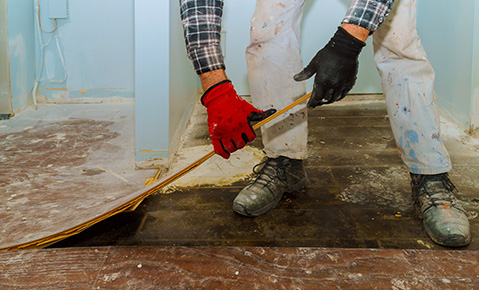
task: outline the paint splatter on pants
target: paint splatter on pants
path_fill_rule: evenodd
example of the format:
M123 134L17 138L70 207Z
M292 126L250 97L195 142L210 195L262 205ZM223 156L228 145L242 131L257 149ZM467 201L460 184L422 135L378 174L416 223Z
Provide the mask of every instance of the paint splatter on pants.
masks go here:
M412 173L433 174L446 172L451 169L450 158L440 138L440 125L434 89L435 74L427 58L416 31L416 0L396 0L390 15L382 25L373 35L373 45L376 65L381 78L382 86L393 133L404 163ZM256 9L251 22L251 42L246 51L250 88L254 105L261 109L274 108L283 108L306 93L305 82L298 83L293 80L293 75L302 70L303 65L300 53L300 28L305 0L257 0ZM262 127L262 135L266 154L270 157L285 156L302 160L307 157L307 111L305 105L301 105L272 123Z
M293 80L293 75L304 69L300 53L300 28L303 11L304 0L284 0L280 1L274 0L257 0L256 9L252 19L250 32L251 42L246 51L246 56L248 67L248 75L252 99L255 106L262 109L276 108L280 110L306 94L306 86L304 82L297 82ZM296 159L305 159L307 155L308 116L305 103L303 103L269 123L261 127L264 146L264 150L269 157L274 158L280 155Z

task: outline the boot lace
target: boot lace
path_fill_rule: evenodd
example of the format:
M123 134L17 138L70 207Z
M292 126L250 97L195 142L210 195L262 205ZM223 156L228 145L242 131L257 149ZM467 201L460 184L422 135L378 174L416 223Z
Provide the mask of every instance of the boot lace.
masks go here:
M274 182L276 178L284 182L286 179L286 169L283 161L280 156L279 158L268 158L264 161L254 166L253 171L257 176L254 183L259 183L265 185L263 186L267 186L272 182Z
M411 183L413 189L414 199L416 204L421 208L421 199L429 204L428 208L432 206L451 206L456 204L457 200L453 193L456 189L455 185L450 180L447 172L442 174L434 175L422 175L418 178L413 179ZM427 186L427 182L433 182L436 181L441 182L444 188L439 188L435 187L432 191L431 188ZM425 196L425 200L420 197Z

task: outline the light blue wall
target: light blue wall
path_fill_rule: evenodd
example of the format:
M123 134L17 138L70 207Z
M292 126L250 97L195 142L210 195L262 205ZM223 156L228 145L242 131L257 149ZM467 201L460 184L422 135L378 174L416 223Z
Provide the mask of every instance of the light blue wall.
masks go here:
M58 19L58 38L64 55L68 76L67 81L61 84L42 82L39 93L49 99L92 99L116 96L126 98L134 98L134 7L133 0L69 0L69 19ZM42 77L52 80L61 80L65 76L58 53L55 40L45 49L45 63ZM44 30L51 31L54 27L48 16L48 10L49 0L41 0L42 23ZM48 40L50 34L43 33L44 43ZM37 40L37 65L40 60ZM35 6L39 0L34 0Z
M474 58L477 62L477 52L479 48L477 41L474 37L478 31L477 6L479 1L475 0L450 1L446 0L420 0L418 4L418 32L430 61L436 72L436 90L439 106L449 111L451 115L467 127L471 126L471 121L473 106L473 79L477 84L477 65L473 66Z
M249 88L247 78L247 72L245 54L245 50L249 42L249 34L250 20L254 12L256 0L227 0L225 4L223 22L223 28L226 32L225 38L223 44L226 56L225 61L227 68L227 76L232 79L239 94L244 95L249 94ZM304 64L307 64L310 60L329 40L336 30L345 15L350 0L308 0L305 5L302 29L302 53ZM381 93L381 89L380 80L374 63L371 39L369 39L365 48L361 54L360 59L360 69L357 82L352 91L354 93ZM312 79L307 82L308 91L312 89Z
M473 96L471 112L471 129L477 132L479 128L479 0L475 0L474 18L474 22L473 26L474 28L474 32L473 39L474 37L473 48L473 61L472 84L472 88Z
M7 0L0 0L0 118L2 118L1 114L2 115L10 115L13 113L11 105L10 75L9 60L9 50L8 27L8 23Z
M174 153L175 149L179 144L179 139L185 127L194 102L198 99L200 85L198 85L199 79L194 70L192 63L186 56L186 50L183 33L183 28L181 23L178 0L170 0L170 18L169 41L170 58L169 77L169 111L170 115L169 122L170 155Z
M135 88L136 92L135 107L136 151L136 162L158 159L162 164L167 162L169 145L169 67L170 63L169 58L169 5L168 1L144 0L135 0Z
M33 8L31 0L9 0L7 4L8 12L8 30L10 58L11 100L14 113L22 111L32 103L31 95L35 78L35 46L34 41L35 37L34 33Z
M222 41L223 53L225 57L226 72L229 79L233 81L236 91L241 95L249 95L249 90L245 52L246 48L249 44L250 21L254 11L256 0L230 0L224 2L224 12L222 22L223 36Z
M198 79L188 58L187 58L179 12L178 0L161 1L153 0L135 0L135 58L136 62L135 77L135 97L136 159L138 167L151 165L140 162L149 161L154 165L168 165L169 155L174 152L188 119L189 114L198 96Z

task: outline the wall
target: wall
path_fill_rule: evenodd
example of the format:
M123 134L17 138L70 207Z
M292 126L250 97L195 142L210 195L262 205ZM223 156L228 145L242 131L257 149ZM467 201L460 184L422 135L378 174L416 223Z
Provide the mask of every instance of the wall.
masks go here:
M32 103L31 94L33 88L35 77L35 39L32 0L8 0L8 28L9 42L10 64L11 94L11 100L14 114L24 110Z
M232 79L239 94L244 95L249 94L245 54L245 50L249 42L249 34L250 20L255 9L256 0L230 0L225 2L223 22L223 28L226 32L224 44L226 57L225 61L227 68L228 77ZM317 52L320 49L328 42L336 30L344 16L348 7L350 0L310 0L305 3L302 31L302 55L305 66ZM366 46L363 50L360 57L360 69L357 82L352 91L354 93L381 93L381 89L380 80L374 63L371 39L369 39ZM312 89L312 79L307 82L308 91Z
M479 0L464 0L451 2L447 0L423 0L418 2L418 32L430 61L436 72L436 91L439 106L447 110L456 119L465 126L470 127L474 111L476 115L475 126L477 127L477 114L478 108L477 93L472 93L478 86L478 59L477 52L479 48L477 37L478 23L477 13Z
M247 73L247 68L245 54L246 47L248 46L250 37L249 36L250 21L254 11L256 0L232 0L224 2L224 12L222 22L222 27L223 31L222 38L222 43L223 53L225 57L226 72L228 77L233 81L236 91L241 95L249 95L249 89Z
M194 70L192 63L186 56L186 49L183 34L183 28L181 23L178 0L170 0L170 18L169 41L169 58L171 61L169 68L169 138L170 142L169 149L169 154L175 153L176 148L179 144L179 139L184 131L186 125L194 102L198 100L200 86L199 79Z
M65 19L58 19L58 29L56 33L64 56L68 77L64 83L58 84L45 82L45 80L63 80L64 71L54 39L45 50L45 63L42 73L43 82L41 83L39 100L51 102L97 102L105 98L118 97L133 101L134 95L134 7L133 0L124 0L120 1L112 0L69 0L69 17ZM41 0L41 15L43 29L48 32L55 28L48 16L49 0ZM37 65L39 66L40 59L39 52L39 42L37 38ZM42 33L43 41L46 42L52 34ZM35 6L39 0L34 0Z
M168 88L169 82L168 69L170 64L169 57L168 33L166 29L169 25L169 3L165 1L143 0L135 0L135 87L136 91L135 108L136 150L136 159L138 167L165 165L167 161L169 145L168 133L169 113L169 93ZM149 165L139 164L146 161L153 162Z
M198 92L197 78L190 62L187 58L183 38L183 32L179 16L178 0L163 1L149 0L135 0L135 7L135 82L136 94L135 99L136 125L136 163L138 167L146 167L167 166L170 155L174 153L181 135L187 122L193 103L197 100Z
M474 130L476 133L479 129L479 0L474 1L475 8L474 11L474 22L473 26L474 30L473 41L473 61L472 84L472 91L473 95L471 113L471 130Z
M8 116L12 114L12 110L10 96L10 82L9 59L9 50L8 29L7 4L7 0L0 0L0 120L2 119L2 115Z

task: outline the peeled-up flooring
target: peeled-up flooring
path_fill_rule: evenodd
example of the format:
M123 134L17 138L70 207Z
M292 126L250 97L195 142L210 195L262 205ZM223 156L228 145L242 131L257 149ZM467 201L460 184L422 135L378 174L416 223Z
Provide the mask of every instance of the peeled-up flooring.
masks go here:
M411 199L408 171L402 163L391 132L384 102L380 97L350 97L337 104L310 110L308 143L310 156L305 163L309 181L306 190L283 198L274 210L258 218L246 218L232 212L232 200L252 177L247 175L262 156L260 133L249 149L233 154L229 162L217 158L209 165L201 166L169 188L148 198L133 212L118 214L43 250L0 253L0 287L19 289L100 288L135 289L222 288L235 289L292 289L375 289L471 289L479 280L477 253L479 249L479 140L466 134L446 117L442 118L442 138L451 156L454 168L449 175L460 191L459 197L468 212L473 238L469 247L450 249L436 245L427 236ZM24 242L79 222L111 203L143 187L144 179L154 175L155 170L134 170L133 104L111 105L41 105L39 111L27 111L9 121L0 121L0 199L1 241L3 246L20 241ZM198 104L178 154L179 164L200 158L209 144L204 110Z
M40 105L38 110L28 110L7 121L0 121L0 217L0 249L8 248L57 234L91 219L108 208L113 206L123 198L144 186L144 179L153 173L134 169L134 104L106 104L104 105Z

